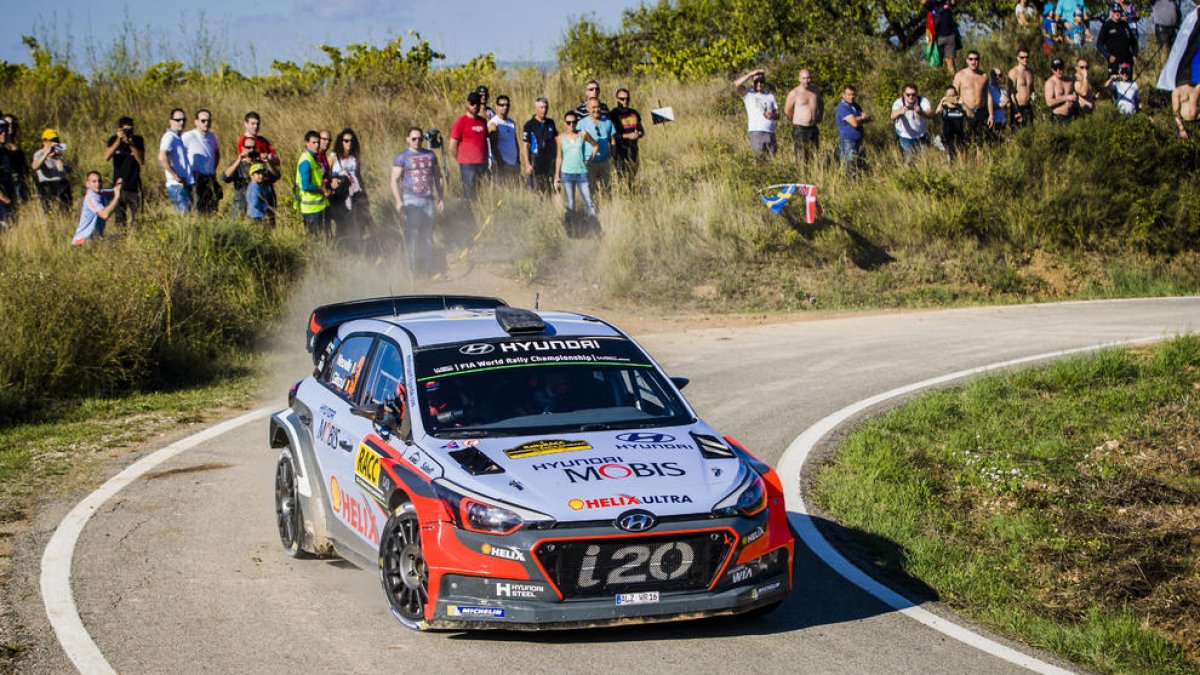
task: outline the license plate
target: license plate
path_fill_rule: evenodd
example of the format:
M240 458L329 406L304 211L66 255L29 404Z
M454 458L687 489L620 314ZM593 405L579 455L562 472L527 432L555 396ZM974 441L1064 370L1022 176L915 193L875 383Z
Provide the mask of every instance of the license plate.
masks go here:
M616 605L625 605L648 604L659 602L660 596L659 592L642 592L638 593L616 594Z

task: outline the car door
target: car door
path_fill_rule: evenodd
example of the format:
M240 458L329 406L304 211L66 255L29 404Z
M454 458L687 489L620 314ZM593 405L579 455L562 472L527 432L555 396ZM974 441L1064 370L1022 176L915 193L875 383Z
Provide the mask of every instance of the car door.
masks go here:
M373 555L378 551L379 535L387 516L384 490L381 481L384 477L379 459L383 455L381 444L389 443L395 437L381 423L364 416L354 416L346 424L348 436L355 439L356 445L342 485L344 500L355 512L351 514L350 527L367 546L363 553ZM360 375L360 392L356 400L357 404L366 408L375 408L383 404L393 404L401 392L400 385L404 380L402 356L399 347L389 339L382 338L377 341L365 370Z
M363 438L370 432L370 422L351 413L363 397L364 375L377 339L371 335L350 335L341 342L322 375L323 392L317 414L320 420L317 429L318 460L321 465L322 475L327 477L326 487L330 509L336 520L331 526L337 540L349 544L354 540L365 540L377 545L382 523L369 500L355 484L355 466L356 454Z

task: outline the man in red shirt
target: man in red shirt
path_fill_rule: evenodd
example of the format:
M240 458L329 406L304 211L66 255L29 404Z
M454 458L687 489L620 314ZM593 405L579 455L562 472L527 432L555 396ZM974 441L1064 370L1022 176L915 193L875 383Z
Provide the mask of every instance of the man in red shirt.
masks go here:
M466 113L456 120L451 130L448 150L458 163L464 188L464 195L469 202L474 200L476 185L480 177L487 169L488 154L487 145L487 122L480 114L482 99L479 93L474 91L467 95Z

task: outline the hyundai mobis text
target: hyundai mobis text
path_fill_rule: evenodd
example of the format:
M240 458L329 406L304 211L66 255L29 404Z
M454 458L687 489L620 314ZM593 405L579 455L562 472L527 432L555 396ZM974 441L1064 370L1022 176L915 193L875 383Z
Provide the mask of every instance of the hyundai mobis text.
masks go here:
M270 418L270 445L281 450L275 473L275 503L280 540L290 556L339 555L364 567L379 567L384 594L395 617L412 629L571 628L769 612L791 591L794 547L779 479L771 468L700 420L679 392L686 379L669 377L629 336L602 320L579 314L515 309L498 299L467 296L401 296L326 305L313 311L306 338L316 370L290 390L288 407Z

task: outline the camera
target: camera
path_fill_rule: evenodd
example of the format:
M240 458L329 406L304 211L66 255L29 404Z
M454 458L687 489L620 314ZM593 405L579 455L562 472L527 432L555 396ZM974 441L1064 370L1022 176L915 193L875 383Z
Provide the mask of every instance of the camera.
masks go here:
M437 149L441 147L443 143L440 130L435 128L432 128L425 132L425 137L431 149Z
M57 153L63 153L67 149L67 145L64 143L60 143L53 146L53 150Z
M247 153L248 159L252 161L259 161L261 154L258 150L253 150Z

